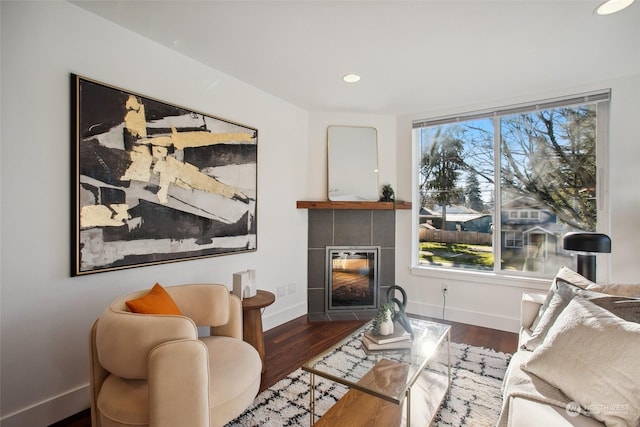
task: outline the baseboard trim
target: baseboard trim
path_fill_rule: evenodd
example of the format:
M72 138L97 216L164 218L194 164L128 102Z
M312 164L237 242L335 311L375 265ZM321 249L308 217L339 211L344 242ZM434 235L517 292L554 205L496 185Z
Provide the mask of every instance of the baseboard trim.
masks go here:
M90 406L90 400L89 383L83 385L62 393L6 415L0 418L0 426L5 427L44 426L48 426L62 420L86 409Z
M520 322L519 318L515 318L487 313L466 310L454 307L446 307L444 311L444 320L480 326L488 328L517 333L520 327ZM430 304L410 302L406 312L439 319L443 318L443 313L442 306L439 306Z
M305 301L298 304L291 306L279 311L271 313L267 315L263 315L263 329L265 331L299 317L307 314L307 305L306 301Z

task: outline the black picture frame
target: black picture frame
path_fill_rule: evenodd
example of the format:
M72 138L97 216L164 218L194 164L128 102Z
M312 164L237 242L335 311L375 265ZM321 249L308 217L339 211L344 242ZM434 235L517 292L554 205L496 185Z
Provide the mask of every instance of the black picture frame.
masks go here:
M257 181L258 129L174 105L71 73L72 181L71 185L72 235L71 275L75 276L156 264L253 251L257 251Z

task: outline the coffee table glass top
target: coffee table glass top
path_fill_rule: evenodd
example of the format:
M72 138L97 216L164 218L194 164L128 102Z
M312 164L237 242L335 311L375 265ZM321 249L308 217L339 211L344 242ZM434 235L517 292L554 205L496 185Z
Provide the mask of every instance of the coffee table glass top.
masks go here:
M449 325L413 318L409 318L414 335L410 348L395 350L382 350L370 351L365 349L361 340L364 332L372 328L371 321L341 342L315 357L303 365L302 369L309 372L397 404L401 403L406 395L407 389L412 386L428 363L445 376L449 377L449 349L442 344L449 343ZM395 328L402 327L396 323Z

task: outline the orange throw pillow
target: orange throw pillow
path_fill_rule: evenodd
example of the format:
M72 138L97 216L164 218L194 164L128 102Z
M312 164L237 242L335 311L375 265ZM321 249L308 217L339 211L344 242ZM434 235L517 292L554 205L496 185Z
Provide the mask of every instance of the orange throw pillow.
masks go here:
M145 295L137 299L126 301L126 306L131 312L145 314L161 314L182 315L182 313L174 301L164 288L160 284L156 283L150 291Z

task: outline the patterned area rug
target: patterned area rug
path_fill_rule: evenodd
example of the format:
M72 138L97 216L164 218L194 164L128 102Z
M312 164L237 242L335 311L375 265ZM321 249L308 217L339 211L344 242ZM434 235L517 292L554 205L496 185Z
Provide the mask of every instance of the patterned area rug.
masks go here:
M476 427L495 426L499 416L502 402L501 393L502 380L511 355L464 344L451 343L451 387L436 416L432 426L471 426ZM225 427L282 426L309 426L309 373L298 369L257 396L254 403L240 416ZM344 386L316 376L316 415L322 415L342 397L347 390ZM441 361L437 361L430 369L440 370L444 366ZM350 343L355 349L360 347L359 339L355 338ZM423 426L418 422L414 419L412 425Z

